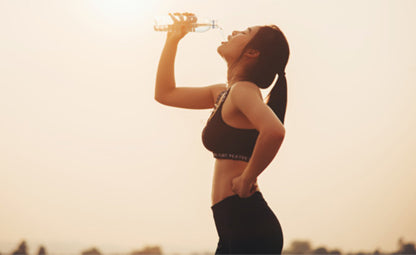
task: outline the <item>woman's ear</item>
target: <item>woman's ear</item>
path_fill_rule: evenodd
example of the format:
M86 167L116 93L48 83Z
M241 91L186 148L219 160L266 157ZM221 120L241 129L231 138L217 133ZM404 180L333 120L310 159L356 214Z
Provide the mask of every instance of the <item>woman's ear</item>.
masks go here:
M252 58L257 58L260 54L260 52L258 50L254 49L247 49L244 54L246 56Z

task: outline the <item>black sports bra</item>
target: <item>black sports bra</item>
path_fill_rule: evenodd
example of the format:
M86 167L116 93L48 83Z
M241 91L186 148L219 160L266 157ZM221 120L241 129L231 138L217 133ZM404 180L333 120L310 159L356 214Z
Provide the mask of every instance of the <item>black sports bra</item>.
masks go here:
M210 151L212 151L215 158L239 160L248 162L252 154L259 132L255 129L243 129L232 127L225 123L222 117L222 107L231 87L226 90L222 91L216 100L216 104L212 112L202 133L202 140L205 147ZM222 100L218 105L218 102L222 96Z

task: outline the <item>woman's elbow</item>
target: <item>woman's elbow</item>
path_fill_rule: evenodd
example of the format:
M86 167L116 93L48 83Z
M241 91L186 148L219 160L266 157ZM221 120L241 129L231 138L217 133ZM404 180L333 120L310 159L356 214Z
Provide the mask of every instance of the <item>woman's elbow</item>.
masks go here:
M165 98L159 95L158 95L155 93L154 97L155 101L156 101L161 104L166 105L166 101Z
M157 101L157 102L162 104L162 101L160 97L155 94L154 96L154 100Z
M263 130L263 133L269 137L269 139L271 139L277 141L282 141L284 139L285 135L285 129L283 128L277 128L273 127L275 128L270 128Z

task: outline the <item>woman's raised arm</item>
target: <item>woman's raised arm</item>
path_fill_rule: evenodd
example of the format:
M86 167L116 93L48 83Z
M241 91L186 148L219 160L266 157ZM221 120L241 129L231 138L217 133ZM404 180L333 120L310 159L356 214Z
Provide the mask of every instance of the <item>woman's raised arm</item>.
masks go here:
M178 20L170 14L174 22L174 31L168 32L166 42L161 55L157 72L155 88L155 100L162 104L175 107L194 109L208 109L214 107L216 97L220 92L226 88L226 84L217 84L201 87L176 87L174 72L174 65L177 49L179 42L188 32L187 27L196 20L190 18L186 21L183 20L183 15L181 15L179 20ZM192 18L192 15L185 13L184 15L190 15Z

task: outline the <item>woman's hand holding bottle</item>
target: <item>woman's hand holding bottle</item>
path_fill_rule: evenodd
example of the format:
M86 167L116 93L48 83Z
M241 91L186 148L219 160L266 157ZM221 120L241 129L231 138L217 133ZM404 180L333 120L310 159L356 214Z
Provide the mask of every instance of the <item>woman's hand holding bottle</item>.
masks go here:
M192 28L194 23L196 23L197 19L195 15L196 14L184 12L186 13L174 13L174 15L173 16L170 12L169 15L173 21L172 29L167 33L167 41L179 42ZM179 16L179 19L176 17ZM186 19L183 18L186 17Z

